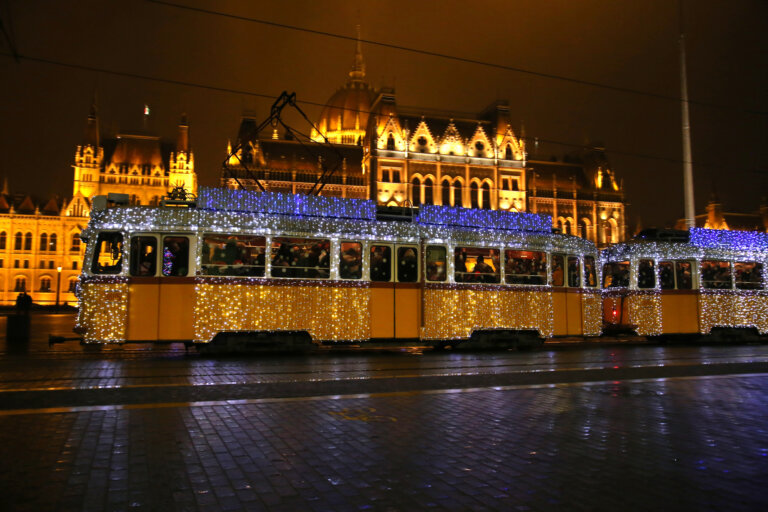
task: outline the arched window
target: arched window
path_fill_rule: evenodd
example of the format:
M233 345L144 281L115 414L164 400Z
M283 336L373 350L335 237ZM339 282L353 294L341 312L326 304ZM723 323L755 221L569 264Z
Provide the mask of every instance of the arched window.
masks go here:
M80 235L80 234L76 232L72 234L71 244L71 248L72 252L79 251L81 242Z
M479 190L478 186L476 182L472 182L470 185L471 207L474 209L479 208Z
M451 185L450 180L446 178L442 182L441 186L442 206L451 206Z
M40 291L42 292L46 292L50 291L51 287L51 278L49 277L42 277L40 280Z
M567 234L572 234L572 222L570 218L568 219L566 219L564 225L564 233Z
M33 233L29 232L25 234L24 241L24 250L27 251L31 251L32 249L32 234Z
M42 233L40 236L40 251L45 252L43 251L47 251L48 245L48 237L46 233Z
M5 231L1 231L3 232L0 232L0 250L6 250L7 236Z
M23 236L21 232L17 232L15 235L14 248L14 250L18 251L22 250L22 244Z
M427 178L424 182L424 204L434 204L433 193L433 182L432 178Z
M611 218L608 220L610 237L608 241L611 243L619 243L619 231L617 223L615 219Z
M19 292L26 291L26 278L24 277L17 277L15 280L15 290L13 291Z
M55 233L50 235L49 246L49 250L52 251L56 251L57 249L57 236Z
M78 282L78 278L70 278L69 283L68 291L71 293L75 293L76 291L77 286Z
M482 209L491 209L491 201L490 186L487 182L483 183L481 188L482 198Z
M463 183L460 179L456 179L453 184L453 202L454 206L462 207L464 206L463 201Z
M589 234L590 236L589 229L590 221L586 218L582 218L579 222L578 227L579 231L577 235L585 239L589 239Z
M420 206L421 202L422 187L421 182L417 176L412 179L412 197L411 202L413 207Z
M503 157L507 160L512 160L513 158L512 150L510 145L507 145L505 149L505 157Z
M392 133L390 132L387 139L386 149L389 150L395 150L395 141Z

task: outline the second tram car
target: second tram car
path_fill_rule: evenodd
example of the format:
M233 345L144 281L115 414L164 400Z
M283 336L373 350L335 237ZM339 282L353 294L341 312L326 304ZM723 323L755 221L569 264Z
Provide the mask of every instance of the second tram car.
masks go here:
M345 343L391 340L450 346L467 341L528 343L554 336L598 336L601 332L600 272L596 248L589 240L551 233L551 218L542 215L424 205L413 218L382 220L373 201L203 188L197 203L188 207L113 207L94 210L83 237L88 243L79 289L80 307L76 328L88 343L171 341L220 344L235 338L252 341L282 339L292 342Z
M757 232L727 231L694 228L689 231L647 230L629 242L615 245L603 250L601 257L603 263L604 321L607 329L623 327L645 336L682 337L690 338L717 333L719 337L741 340L768 334L768 292L766 288L765 266L768 262L768 234Z

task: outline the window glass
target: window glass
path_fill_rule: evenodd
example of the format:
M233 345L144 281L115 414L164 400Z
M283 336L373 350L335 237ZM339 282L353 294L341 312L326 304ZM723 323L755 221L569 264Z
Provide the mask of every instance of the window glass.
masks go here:
M418 249L415 247L398 246L397 249L397 282L416 282L418 278Z
M521 284L542 285L546 284L546 253L542 252L523 251L515 250L505 250L505 282L511 284Z
M203 243L201 253L201 275L208 275L261 277L265 276L265 259L266 241L265 237L244 235L206 234L203 238Z
M675 282L674 263L670 261L660 261L659 264L659 273L661 289L663 290L668 289L675 289Z
M330 261L330 241L326 239L281 238L273 238L271 257L271 276L279 278L320 278L324 279L329 277Z
M500 283L499 258L499 250L495 249L468 247L457 247L455 250L455 281L460 282L483 283Z
M564 286L564 273L565 259L563 255L557 254L552 254L552 285L555 286L560 287Z
M589 287L593 287L597 286L596 275L596 269L595 260L594 256L586 255L588 256L584 256L584 280L585 286Z
M371 245L370 264L370 271L371 281L380 282L390 282L392 277L391 266L391 253L392 251L390 246L384 245Z
M446 260L447 252L445 247L437 246L427 246L426 251L426 280L436 282L444 282L447 276L446 269Z
M100 232L97 237L95 249L93 257L92 270L93 274L117 274L121 272L122 268L122 257L123 237L122 233L116 232Z
M157 241L155 237L151 236L133 236L131 240L130 274L133 276L154 276L156 273L157 259Z
M189 268L189 238L182 236L165 236L163 240L162 269L162 275L167 276L186 276Z
M644 259L639 261L638 267L637 282L638 288L644 289L655 288L656 283L654 265L653 260Z
M687 261L675 261L676 275L676 285L677 289L692 289L692 266L691 262Z
M358 242L341 242L340 248L339 275L341 279L362 279L362 244Z
M741 289L763 289L763 267L762 263L750 262L736 262L734 265L736 288Z
M629 287L629 272L630 266L628 261L622 262L612 262L604 264L603 269L603 288Z
M700 267L701 271L702 288L715 289L731 289L731 276L730 265L728 261L703 260Z
M567 260L568 262L568 287L581 287L581 279L579 265L579 258L575 256L568 256Z

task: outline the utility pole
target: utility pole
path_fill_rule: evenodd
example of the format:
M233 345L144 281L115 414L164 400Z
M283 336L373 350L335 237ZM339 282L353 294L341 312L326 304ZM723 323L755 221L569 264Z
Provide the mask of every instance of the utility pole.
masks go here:
M683 0L680 0L680 35L679 39L680 55L681 91L682 122L684 188L684 201L686 225L688 229L695 227L695 215L691 143L688 94L687 87L685 40L683 21L683 8L682 4Z

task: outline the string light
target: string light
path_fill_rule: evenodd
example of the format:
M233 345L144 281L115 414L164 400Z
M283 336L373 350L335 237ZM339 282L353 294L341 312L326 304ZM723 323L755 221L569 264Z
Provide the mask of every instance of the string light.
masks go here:
M84 334L84 341L88 343L99 342L126 342L126 337L128 314L128 284L124 278L111 278L89 278L86 285L79 287L78 297L80 306L76 320L75 330Z

